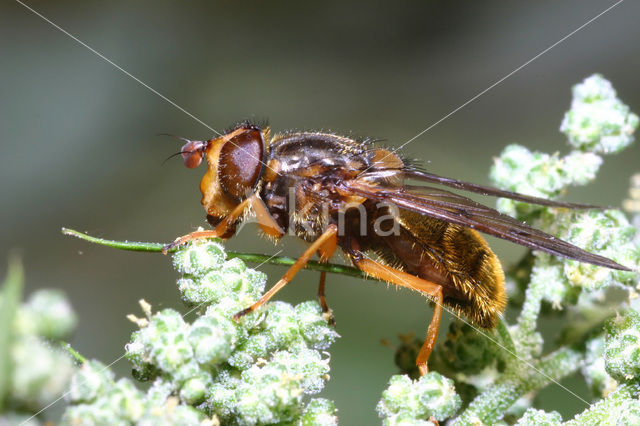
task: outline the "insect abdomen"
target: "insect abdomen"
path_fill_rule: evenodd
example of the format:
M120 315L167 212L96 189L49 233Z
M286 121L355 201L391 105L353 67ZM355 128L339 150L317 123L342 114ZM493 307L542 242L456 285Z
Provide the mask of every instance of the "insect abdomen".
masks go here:
M401 231L399 236L387 237L387 244L393 253L396 260L400 262L406 271L443 286L444 303L483 328L494 328L498 318L506 306L506 295L504 285L504 274L499 261L480 234L473 230L408 211L402 210L400 215Z

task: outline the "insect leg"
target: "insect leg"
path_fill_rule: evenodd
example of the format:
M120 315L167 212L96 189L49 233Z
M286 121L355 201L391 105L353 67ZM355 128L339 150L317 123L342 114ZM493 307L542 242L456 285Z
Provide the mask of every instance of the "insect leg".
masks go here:
M178 238L173 242L163 247L164 255L170 249L197 239L212 238L220 237L226 234L229 229L243 213L247 207L251 206L255 212L259 225L264 232L270 236L279 237L285 234L268 212L263 202L258 196L254 194L243 201L237 206L212 230L202 230L193 232Z
M282 288L292 280L299 270L303 268L314 254L318 251L324 254L321 256L325 257L327 253L327 247L335 247L337 239L337 226L332 223L327 229L318 239L313 242L297 260L287 271L281 279L266 293L256 302L249 307L235 314L233 318L237 320L241 317L257 309L269 300Z
M332 309L328 305L326 301L325 292L326 271L322 271L320 274L320 279L318 291L318 298L323 312L323 316L328 319L327 320L330 325L335 326L335 320Z
M434 309L431 321L428 328L425 340L416 359L416 363L420 371L421 375L425 375L428 371L427 361L435 345L439 332L442 310L443 297L442 286L407 273L363 257L357 253L351 255L352 260L357 267L365 273L393 284L406 287L420 292L430 297L435 303Z
M263 232L269 236L278 238L284 235L285 232L282 229L276 222L267 209L263 201L258 197L254 195L248 199L255 214L259 225Z

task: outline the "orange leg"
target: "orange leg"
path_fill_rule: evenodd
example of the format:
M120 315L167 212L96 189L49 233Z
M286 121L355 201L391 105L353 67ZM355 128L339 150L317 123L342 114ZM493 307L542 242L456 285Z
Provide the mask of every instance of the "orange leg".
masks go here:
M285 233L268 211L266 206L260 198L254 195L248 199L255 214L259 225L263 232L272 237L282 237Z
M327 320L330 325L335 326L335 319L332 311L328 306L326 301L325 294L326 272L322 270L320 277L318 292L318 299L323 311L323 315ZM335 251L337 246L337 238L331 238L326 241L319 247L318 251L320 255L320 262L326 262L331 258Z
M259 308L268 301L281 289L292 280L299 270L303 268L314 254L319 250L324 258L328 253L328 248L333 247L335 249L337 238L337 225L330 225L326 231L305 250L305 251L287 271L281 279L266 293L256 302L249 307L235 314L233 319L237 320L243 316Z
M169 249L176 247L197 239L214 238L220 237L226 234L228 230L244 212L247 207L251 206L256 214L259 225L264 232L271 236L283 236L284 232L267 211L266 207L260 198L254 194L243 201L239 204L212 230L204 230L192 232L188 234L178 238L173 242L163 247L163 253L166 254Z
M367 274L396 285L407 287L420 292L430 297L435 303L433 315L427 331L426 339L420 350L416 360L416 363L422 376L428 372L427 362L437 340L441 320L443 297L442 286L407 273L390 267L366 258L357 258L352 255L352 260L357 267Z
M336 324L333 312L329 307L326 301L325 292L326 271L322 271L320 275L320 279L318 291L318 298L322 309L323 315L327 320L330 325L335 326Z

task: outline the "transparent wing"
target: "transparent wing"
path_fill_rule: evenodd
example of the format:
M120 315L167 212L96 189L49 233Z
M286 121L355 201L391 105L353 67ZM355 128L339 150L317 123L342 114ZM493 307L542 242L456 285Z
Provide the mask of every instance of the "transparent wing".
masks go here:
M602 256L591 253L544 232L531 227L509 216L503 214L492 208L483 205L463 196L436 188L419 186L403 186L399 187L383 186L378 186L359 178L343 181L340 189L345 192L379 201L392 203L401 208L413 211L451 223L467 227L534 249L544 251L551 254L613 269L626 270L630 269Z
M417 180L432 183L438 184L487 196L491 196L507 198L532 204L554 207L558 207L576 209L604 209L605 207L587 204L566 202L550 200L509 191L503 190L496 188L453 179L417 170L405 169L385 169L387 170L370 171L358 177L362 180L373 180L377 178L388 179L392 177Z

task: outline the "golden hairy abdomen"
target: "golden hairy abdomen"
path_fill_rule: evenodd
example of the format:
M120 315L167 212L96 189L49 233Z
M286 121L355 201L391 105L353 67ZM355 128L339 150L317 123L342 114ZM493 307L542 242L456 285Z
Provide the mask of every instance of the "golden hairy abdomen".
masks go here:
M406 271L443 286L444 303L482 327L489 328L495 327L498 317L503 311L506 305L506 297L503 271L499 260L479 233L474 230L401 209L399 220L401 227L401 235L388 239L388 245L392 252L395 261L399 261Z

